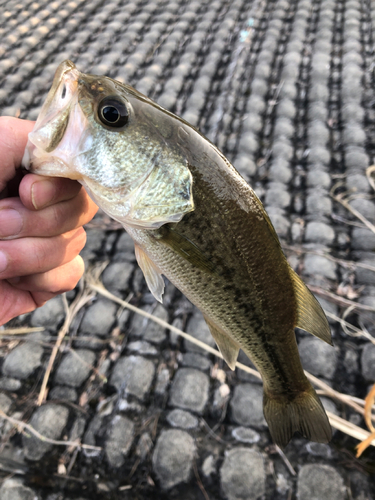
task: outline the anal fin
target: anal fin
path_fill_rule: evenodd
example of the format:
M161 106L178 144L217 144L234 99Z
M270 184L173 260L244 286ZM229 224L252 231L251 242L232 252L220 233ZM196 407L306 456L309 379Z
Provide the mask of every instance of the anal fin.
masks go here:
M143 273L148 286L155 299L162 303L162 297L164 290L165 285L160 271L154 263L142 249L135 243L135 253L137 261Z
M326 317L319 303L297 274L290 268L290 273L297 302L297 323L295 326L308 332L333 346L331 335L331 331Z
M226 334L223 332L213 323L205 316L203 316L217 345L224 359L230 368L234 370L240 348L238 344Z

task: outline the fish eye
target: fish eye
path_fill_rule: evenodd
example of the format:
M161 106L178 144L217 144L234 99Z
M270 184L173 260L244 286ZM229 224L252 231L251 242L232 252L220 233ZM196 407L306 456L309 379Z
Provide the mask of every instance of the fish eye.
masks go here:
M124 102L114 97L106 97L99 103L98 110L98 116L101 122L105 125L109 127L118 128L122 127L128 122L129 114L128 110Z

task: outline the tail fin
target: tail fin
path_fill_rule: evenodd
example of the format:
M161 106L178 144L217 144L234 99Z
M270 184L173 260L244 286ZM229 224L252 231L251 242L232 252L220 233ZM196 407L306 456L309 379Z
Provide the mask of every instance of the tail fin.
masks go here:
M297 395L293 401L289 401L286 397L269 393L265 389L263 403L264 416L268 424L273 441L282 448L286 446L293 436L294 432L298 432L311 441L322 443L326 443L330 441L332 432L329 421L321 402L312 386L310 388Z

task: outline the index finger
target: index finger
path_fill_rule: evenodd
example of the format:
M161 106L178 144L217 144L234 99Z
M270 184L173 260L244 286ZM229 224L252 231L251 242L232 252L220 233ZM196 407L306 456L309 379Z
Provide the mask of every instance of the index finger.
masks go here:
M12 117L0 117L0 193L5 188L7 183L16 175L16 168L20 166L21 162L27 142L28 134L32 129L35 122L19 119Z

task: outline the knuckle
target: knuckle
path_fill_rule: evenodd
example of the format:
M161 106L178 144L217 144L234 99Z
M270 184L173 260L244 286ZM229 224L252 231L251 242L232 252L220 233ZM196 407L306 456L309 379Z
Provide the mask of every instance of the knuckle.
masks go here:
M7 116L3 116L1 117L0 118L0 132L2 137L3 135L3 133L9 133L10 129L13 133L13 129L15 118L13 117Z

